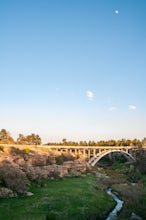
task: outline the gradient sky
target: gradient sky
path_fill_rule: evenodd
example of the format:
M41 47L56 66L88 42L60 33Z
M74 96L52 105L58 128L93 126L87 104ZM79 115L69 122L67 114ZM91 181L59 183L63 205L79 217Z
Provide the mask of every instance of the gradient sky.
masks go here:
M85 140L93 140L97 141L103 139L137 138L141 139L146 136L146 22L146 0L0 0L0 127L7 129L14 138L18 137L19 132L25 135L32 133L38 133L45 143L49 141L62 141L63 138L74 141Z

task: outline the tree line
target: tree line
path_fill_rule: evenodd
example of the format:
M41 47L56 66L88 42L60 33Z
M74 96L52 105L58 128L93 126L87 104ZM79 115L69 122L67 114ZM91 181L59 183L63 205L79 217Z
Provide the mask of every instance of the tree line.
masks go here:
M19 144L26 145L24 144L29 145L39 145L43 142L42 141L39 135L37 134L31 133L33 134L26 135L26 136L22 134L19 134L17 140L16 138L16 142L13 138L14 137L11 137L10 133L5 129L1 129L0 134L0 143L3 144Z
M146 145L146 138L145 138L142 140L136 139L136 138L132 140L128 139L114 140L110 140L104 141L106 140L102 140L95 142L97 141L81 141L77 142L71 141L67 141L65 138L61 141L63 142L57 143L50 143L50 142L45 145L55 145L76 146L136 146L140 147L144 145Z
M78 141L80 142L69 141L65 138L63 138L61 142L49 142L44 145L48 145L73 146L136 146L140 147L144 145L146 145L146 138L145 138L142 140L136 139L136 138L132 140L128 139L114 140L110 140L104 141L106 140L94 141ZM32 134L27 135L19 134L17 139L15 141L14 139L6 129L1 129L0 134L0 144L11 144L34 145L38 145L42 144L42 140L40 136L37 134L32 133Z

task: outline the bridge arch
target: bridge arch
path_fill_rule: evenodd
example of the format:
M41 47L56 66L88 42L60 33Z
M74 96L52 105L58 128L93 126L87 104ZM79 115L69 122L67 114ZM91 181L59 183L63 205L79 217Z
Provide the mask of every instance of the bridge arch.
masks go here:
M125 151L121 150L106 150L108 151L103 151L100 153L99 153L94 157L93 157L89 160L89 164L93 166L97 163L98 163L98 161L104 157L104 156L114 152L119 152L124 155L127 157L125 158L128 158L132 160L134 162L135 162L135 158L129 153Z

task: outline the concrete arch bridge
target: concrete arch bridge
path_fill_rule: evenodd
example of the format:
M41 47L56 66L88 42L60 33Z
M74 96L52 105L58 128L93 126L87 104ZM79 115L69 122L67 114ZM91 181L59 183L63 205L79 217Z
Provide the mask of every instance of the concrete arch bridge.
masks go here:
M67 153L71 153L77 156L80 156L86 158L89 164L89 165L93 166L102 158L106 155L107 155L114 152L119 152L123 154L126 158L132 161L135 161L135 152L138 148L139 147L129 146L47 146L51 149L53 149L61 152L61 153L65 152Z

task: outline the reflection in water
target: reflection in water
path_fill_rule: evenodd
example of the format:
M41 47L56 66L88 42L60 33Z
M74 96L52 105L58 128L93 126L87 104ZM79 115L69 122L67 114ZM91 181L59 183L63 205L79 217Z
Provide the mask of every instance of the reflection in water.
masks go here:
M123 205L123 201L119 199L116 195L111 192L111 188L108 188L107 191L108 194L112 196L112 197L117 203L117 204L113 210L111 211L106 219L107 220L111 220L116 218L117 214L121 209Z

